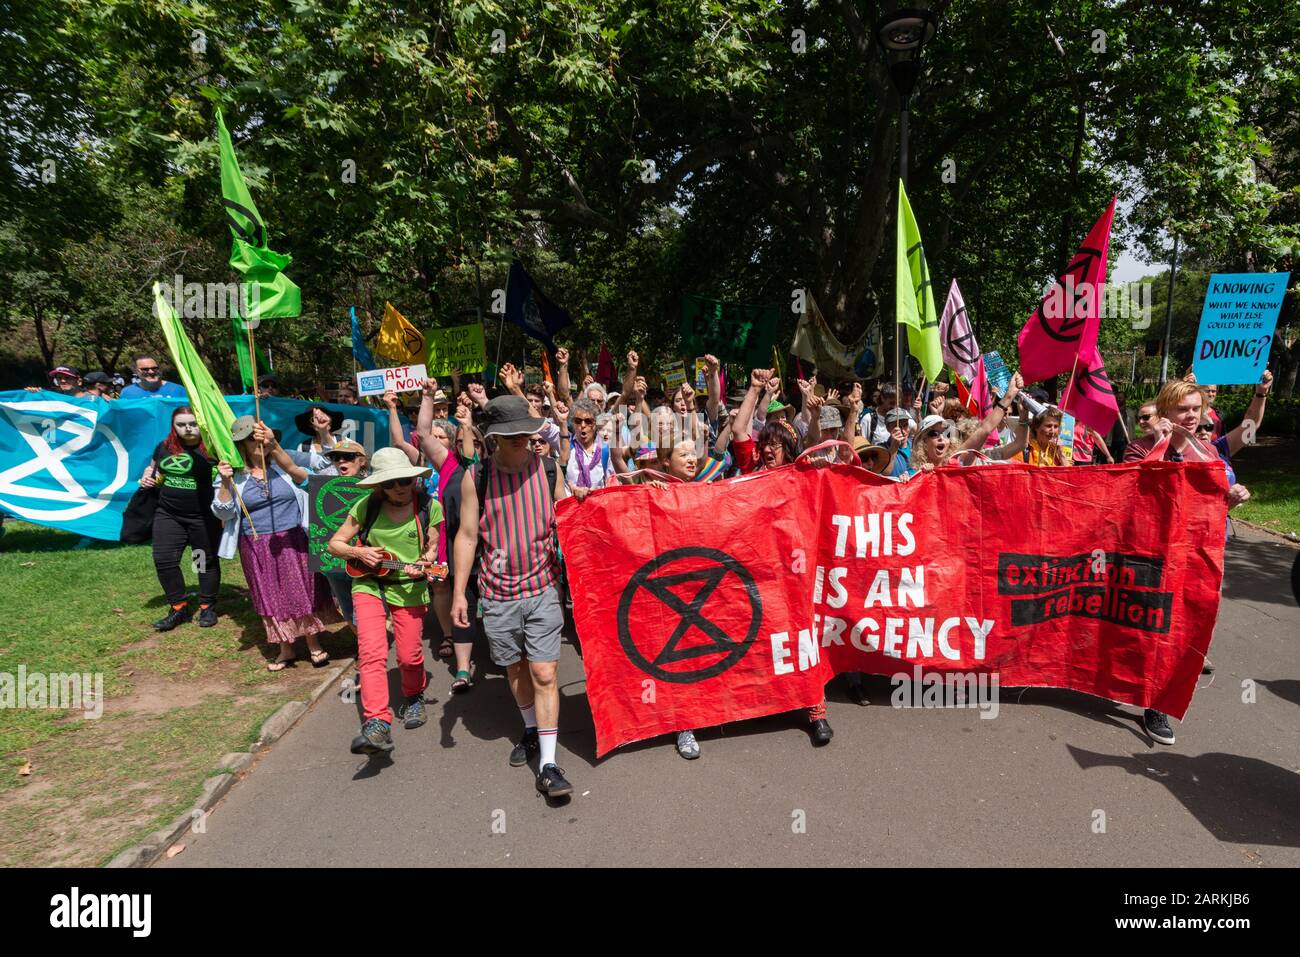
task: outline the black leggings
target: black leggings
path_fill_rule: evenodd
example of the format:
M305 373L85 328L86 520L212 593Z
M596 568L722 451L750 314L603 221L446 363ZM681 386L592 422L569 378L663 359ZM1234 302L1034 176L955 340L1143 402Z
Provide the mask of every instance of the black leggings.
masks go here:
M175 516L159 508L155 513L153 528L153 557L157 575L169 604L176 605L186 602L185 579L180 564L186 545L190 546L199 570L198 576L200 604L209 604L215 602L220 583L220 564L218 553L221 535L221 523L213 516Z

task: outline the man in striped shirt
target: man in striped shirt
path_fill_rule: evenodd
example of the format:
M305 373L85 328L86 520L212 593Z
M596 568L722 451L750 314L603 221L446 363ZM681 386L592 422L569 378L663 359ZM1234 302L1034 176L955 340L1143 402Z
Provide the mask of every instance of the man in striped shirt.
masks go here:
M470 612L466 595L469 573L481 541L483 547L479 575L483 627L494 663L504 667L524 724L524 736L509 756L512 767L526 764L530 754L538 754L537 790L553 798L568 796L574 789L554 761L560 701L556 677L563 623L563 604L559 590L560 572L555 534L555 503L566 495L566 484L553 459L537 456L529 447L530 438L541 430L544 421L533 416L526 398L507 394L494 399L486 405L484 437L495 436L495 453L467 471L462 479L461 513L454 554L455 582L452 615L455 626L468 629Z

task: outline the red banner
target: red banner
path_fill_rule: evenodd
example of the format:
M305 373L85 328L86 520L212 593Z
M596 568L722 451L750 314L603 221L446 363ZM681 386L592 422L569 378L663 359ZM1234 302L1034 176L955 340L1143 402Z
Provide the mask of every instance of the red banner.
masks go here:
M559 504L558 529L572 591L599 754L646 737L793 710L820 702L825 684L836 673L992 675L1002 687L1059 686L1182 717L1190 701L1217 615L1224 545L1226 480L1222 464L1148 462L1083 469L1041 469L1019 464L941 469L898 484L851 466L820 468L803 463L722 483L613 488Z

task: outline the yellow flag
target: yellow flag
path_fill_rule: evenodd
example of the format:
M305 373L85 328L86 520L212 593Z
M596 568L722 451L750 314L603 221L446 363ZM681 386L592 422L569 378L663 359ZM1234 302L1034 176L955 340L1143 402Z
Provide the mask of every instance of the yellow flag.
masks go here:
M410 365L425 362L427 350L424 335L390 304L386 302L383 318L375 345L374 352L390 360L397 365Z

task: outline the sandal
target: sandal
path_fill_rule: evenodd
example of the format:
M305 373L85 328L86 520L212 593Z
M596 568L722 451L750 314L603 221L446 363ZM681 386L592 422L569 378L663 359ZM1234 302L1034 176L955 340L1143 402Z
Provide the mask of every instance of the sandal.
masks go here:
M438 649L437 653L440 658L445 659L451 658L454 654L454 646L451 638L444 638Z
M457 671L453 682L450 689L452 694L461 693L470 690L473 686L472 674L468 671Z
M279 672L287 668L292 667L297 663L295 658L279 659L267 663L267 670L271 672Z
M311 663L314 668L320 668L330 663L330 659L328 653L322 649L321 651L310 653L310 657Z

